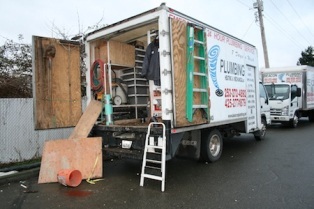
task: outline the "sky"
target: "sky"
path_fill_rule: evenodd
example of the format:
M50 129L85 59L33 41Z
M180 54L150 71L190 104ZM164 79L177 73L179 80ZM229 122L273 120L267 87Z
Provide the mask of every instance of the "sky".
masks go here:
M47 37L60 38L60 32L68 37L72 37L81 32L85 33L92 31L90 28L96 25L100 26L114 23L127 18L159 6L163 1L169 7L221 30L247 42L257 47L260 67L265 67L259 22L256 22L256 15L257 9L253 9L253 3L258 0L194 0L190 1L178 0L62 0L56 0L52 1L42 0L34 0L30 1L20 0L0 0L0 45L2 45L8 40L31 44L33 35ZM303 51L309 46L314 46L314 0L263 0L263 8L264 6L263 16L268 54L270 67L274 67L295 66ZM19 34L23 34L23 41L18 41Z

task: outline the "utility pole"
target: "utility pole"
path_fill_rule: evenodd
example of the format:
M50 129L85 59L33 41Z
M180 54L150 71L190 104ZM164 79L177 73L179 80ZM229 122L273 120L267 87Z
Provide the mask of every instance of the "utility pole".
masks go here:
M269 63L267 47L265 33L264 25L263 20L263 14L262 16L263 8L263 4L262 0L256 0L256 1L253 5L253 6L256 10L257 7L259 19L260 25L261 34L263 49L264 54L265 68L269 68Z

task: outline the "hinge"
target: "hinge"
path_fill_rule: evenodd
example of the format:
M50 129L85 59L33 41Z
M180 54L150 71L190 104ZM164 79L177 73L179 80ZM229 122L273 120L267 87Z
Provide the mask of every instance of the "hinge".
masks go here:
M163 70L165 71L161 72L166 76L167 74L171 74L171 71L166 69Z
M166 115L173 113L173 111L168 109L168 108L165 109Z
M169 35L169 32L167 32L164 30L163 29L160 33L160 35L165 36L165 35Z
M168 52L165 50L163 50L161 54L161 55L166 56L166 55L170 55L170 52Z
M165 88L163 92L167 95L168 93L172 93L172 90L166 89Z

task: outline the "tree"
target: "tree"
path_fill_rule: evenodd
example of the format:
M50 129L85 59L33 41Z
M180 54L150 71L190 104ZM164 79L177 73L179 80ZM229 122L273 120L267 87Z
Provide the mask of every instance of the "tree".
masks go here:
M27 98L32 97L32 64L31 49L31 45L22 43L23 37L22 35L19 35L19 39L20 43L13 42L12 40L7 40L4 45L0 46L0 98Z
M306 50L301 52L301 57L299 59L298 64L303 65L305 65L314 66L314 50L312 46L309 46Z
M0 98L32 98L32 45L22 43L23 39L23 35L18 35L19 43L17 43L12 40L7 40L4 45L0 46ZM84 83L85 79L84 75L86 70L85 62L84 61L85 55L84 48L85 50L83 39L85 35L88 31L95 30L105 26L104 24L101 24L103 17L93 26L89 27L84 31L82 32L79 26L79 33L72 38L70 38L71 36L64 32L54 25L53 25L52 29L58 36L65 40L74 40L78 41L81 45L81 64L80 69L82 73L82 83ZM85 93L85 88L82 84L82 97ZM80 23L78 20L79 25L80 27Z

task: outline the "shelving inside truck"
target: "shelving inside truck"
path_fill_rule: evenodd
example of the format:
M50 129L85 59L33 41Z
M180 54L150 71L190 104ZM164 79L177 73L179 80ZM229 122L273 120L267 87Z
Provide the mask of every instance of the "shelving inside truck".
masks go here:
M113 118L114 124L119 124L118 120L136 119L140 121L146 121L149 116L151 111L150 103L150 88L149 81L141 75L144 57L145 57L145 50L150 41L151 34L153 34L158 28L157 22L153 22L148 24L131 29L117 32L113 34L109 34L100 39L97 40L90 43L91 57L90 61L91 67L96 60L101 60L104 66L99 66L95 71L91 68L90 78L92 83L97 82L102 83L103 88L90 90L92 97L98 100L104 100L106 94L110 94L113 111ZM103 111L101 119L105 119Z

